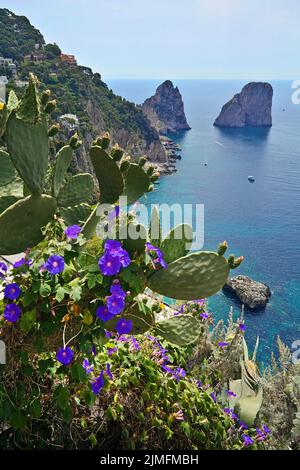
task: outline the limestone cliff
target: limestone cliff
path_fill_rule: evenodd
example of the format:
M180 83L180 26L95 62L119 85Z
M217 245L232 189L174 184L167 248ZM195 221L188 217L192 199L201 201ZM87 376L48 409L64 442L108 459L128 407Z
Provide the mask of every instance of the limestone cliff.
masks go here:
M175 133L180 131L189 130L190 128L185 115L183 100L178 87L174 87L173 83L169 79L160 85L157 89L155 95L147 99L142 106L142 110L147 117L153 127L157 129L160 134Z
M241 92L237 94L228 102L224 105L219 115L213 124L216 126L223 127L240 128L248 126L260 126L268 127L272 126L272 117L271 112L272 106L273 88L269 83L255 82L251 82L244 87Z

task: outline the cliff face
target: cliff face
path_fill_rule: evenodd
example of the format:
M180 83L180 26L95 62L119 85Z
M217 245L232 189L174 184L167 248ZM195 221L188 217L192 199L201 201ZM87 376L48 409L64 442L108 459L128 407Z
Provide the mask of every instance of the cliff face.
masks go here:
M247 84L240 93L235 95L231 100L224 105L219 115L214 123L215 126L224 127L237 127L239 128L249 126L261 126L268 127L272 126L272 117L271 112L272 106L273 88L269 83L255 82Z
M63 114L70 113L77 116L79 124L78 132L87 144L85 149L81 148L77 153L76 170L87 171L91 168L88 155L88 144L98 135L106 131L110 132L113 143L117 142L128 153L133 156L147 155L152 162L167 163L167 153L160 140L157 130L153 128L141 109L134 104L113 93L102 80L99 73L94 73L90 68L68 64L62 61L59 55L48 54L45 48L45 41L41 33L32 26L27 18L16 15L8 10L0 8L0 50L0 55L9 58L13 58L17 66L19 79L27 80L29 72L33 72L40 80L41 86L51 90L53 97L57 99L58 107L54 116L57 120ZM24 56L33 53L40 59L35 61L24 60ZM17 93L21 94L23 90L16 89Z
M155 94L144 102L142 106L142 110L149 120L152 126L158 130L160 134L175 133L179 131L189 130L190 126L188 125L184 110L184 106L181 94L180 93L178 87L175 87L171 81L167 80L158 87Z

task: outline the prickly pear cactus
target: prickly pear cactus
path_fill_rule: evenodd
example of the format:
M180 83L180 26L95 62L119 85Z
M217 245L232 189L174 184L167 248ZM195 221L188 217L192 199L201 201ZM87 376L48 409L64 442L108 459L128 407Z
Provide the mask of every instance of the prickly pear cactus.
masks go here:
M66 145L60 149L56 156L54 167L52 183L52 194L54 197L58 197L60 191L63 185L66 175L68 169L69 169L73 156L73 150L70 145Z
M147 192L151 189L151 180L149 176L141 166L132 162L124 173L124 190L122 196L127 196L127 204L131 204L135 202Z
M59 207L68 207L90 202L92 198L94 189L94 184L93 177L89 174L79 174L70 178L61 189L58 194L57 200Z
M48 138L47 119L42 107L37 89L37 79L31 74L29 84L24 96L17 108L12 110L8 118L6 125L6 141L9 154L19 174L30 190L32 194L40 194L43 192L44 184L48 166Z
M189 251L192 244L193 235L193 231L191 226L187 224L181 224L174 228L169 232L161 243L161 249L164 254L164 259L167 263L171 263L176 260L188 254Z
M213 252L196 252L183 257L169 264L166 269L162 269L149 276L148 283L149 288L162 295L181 300L191 300L208 297L216 293L224 286L229 274L229 266L226 259Z
M149 228L149 237L153 245L159 248L161 243L162 235L162 230L160 221L159 212L156 206L154 206L152 210Z
M100 203L109 203L114 204L122 193L124 185L122 175L117 164L110 156L105 150L98 146L92 146L90 150L90 156L95 172L99 184L100 194Z
M187 346L193 343L198 339L200 331L199 328L198 320L194 317L187 315L178 315L157 323L154 330L155 334L161 336L171 342L176 344L180 346Z
M5 186L13 181L16 177L16 171L8 153L0 149L0 187Z
M41 230L49 221L55 213L57 206L56 200L50 196L44 195L41 196L35 195L22 199L6 209L0 216L0 254L12 255L19 253L38 244L43 238Z

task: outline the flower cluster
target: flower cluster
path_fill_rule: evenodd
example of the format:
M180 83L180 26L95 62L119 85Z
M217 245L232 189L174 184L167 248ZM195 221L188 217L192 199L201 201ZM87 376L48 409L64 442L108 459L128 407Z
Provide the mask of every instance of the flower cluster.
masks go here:
M105 384L104 375L106 375L111 381L113 378L113 376L111 372L111 367L109 363L106 364L106 369L101 371L99 376L94 378L91 382L91 386L92 392L96 395L99 393L104 386Z
M159 263L161 267L165 269L168 267L167 263L165 262L163 254L161 250L157 247L156 247L149 242L146 242L145 247L146 253L148 253L151 257L152 262L155 268L157 268L157 266Z
M100 306L96 309L96 314L98 318L105 322L109 320L123 311L126 305L125 299L126 297L126 292L122 288L118 280L114 280L113 284L111 285L110 290L111 295L106 298L106 305Z
M161 345L157 338L156 338L148 334L147 338L154 343L153 351L153 355L154 359L162 368L166 373L171 375L177 382L186 376L186 372L182 367L172 368L170 365L170 359L168 355L168 351Z
M126 268L131 262L128 252L124 249L119 241L113 240L106 240L104 247L105 251L103 256L99 260L98 264L101 272L106 276L112 276L118 274L122 268Z

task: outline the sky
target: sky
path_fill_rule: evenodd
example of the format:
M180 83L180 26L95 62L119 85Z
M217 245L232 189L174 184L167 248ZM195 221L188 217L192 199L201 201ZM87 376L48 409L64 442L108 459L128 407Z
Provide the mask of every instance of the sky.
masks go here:
M42 32L47 42L56 42L65 53L74 54L81 65L87 66L100 73L104 79L120 78L219 79L247 79L251 80L272 79L299 79L300 9L300 0L0 0L0 7L5 7L18 14L26 15L34 26Z

